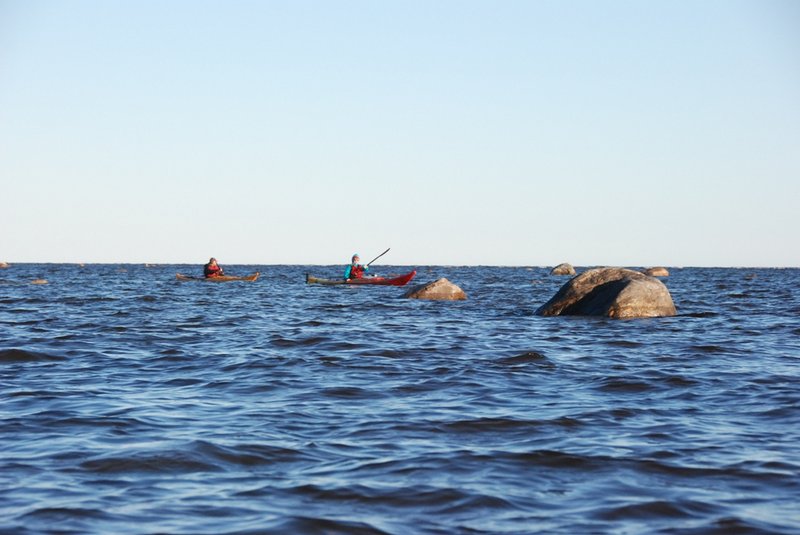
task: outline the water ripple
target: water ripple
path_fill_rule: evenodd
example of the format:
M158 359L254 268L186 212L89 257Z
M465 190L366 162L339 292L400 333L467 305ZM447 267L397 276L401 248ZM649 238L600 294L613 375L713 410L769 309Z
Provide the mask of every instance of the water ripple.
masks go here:
M800 494L800 317L799 270L671 269L667 283L681 315L671 318L622 322L600 318L541 318L531 313L565 282L542 268L513 268L417 266L420 283L444 276L466 289L470 299L456 304L402 300L400 288L315 287L304 283L306 271L334 278L338 266L225 266L233 274L261 270L263 279L245 284L178 283L174 272L192 272L196 267L13 265L0 280L0 434L5 448L0 465L0 533L424 533L797 533L800 529L797 499ZM32 278L47 278L49 285L31 286Z

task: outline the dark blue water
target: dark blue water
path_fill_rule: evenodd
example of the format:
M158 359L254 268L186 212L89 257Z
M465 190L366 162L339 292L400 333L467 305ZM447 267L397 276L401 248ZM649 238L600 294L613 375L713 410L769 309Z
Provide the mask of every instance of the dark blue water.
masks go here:
M304 285L304 273L336 277L340 267L226 266L227 272L243 274L260 269L266 276L253 283L175 282L175 271L190 272L198 267L16 265L0 272L0 533L121 533L799 533L800 522L800 269L673 269L666 282L681 315L671 318L636 320L534 317L533 312L566 281L542 268L420 267L417 282L445 276L469 293L466 302L424 302L399 299L402 289L389 287L325 287ZM404 267L382 267L380 274L404 272ZM29 284L35 277L49 280L47 285Z

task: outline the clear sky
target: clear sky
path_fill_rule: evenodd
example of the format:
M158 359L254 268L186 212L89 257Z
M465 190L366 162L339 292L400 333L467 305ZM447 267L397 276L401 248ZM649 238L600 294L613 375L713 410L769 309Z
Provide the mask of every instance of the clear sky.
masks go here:
M752 266L800 266L800 2L792 1L413 1L72 1L0 0L0 262L204 262L213 254L223 264L346 263L354 251L369 259L391 246L383 262L397 264L581 265Z

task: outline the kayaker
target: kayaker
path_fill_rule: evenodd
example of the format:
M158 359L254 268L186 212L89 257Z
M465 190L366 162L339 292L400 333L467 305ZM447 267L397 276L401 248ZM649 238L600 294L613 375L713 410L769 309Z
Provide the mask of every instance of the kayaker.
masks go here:
M348 265L345 271L344 277L346 280L363 278L365 274L368 270L370 266L364 266L359 264L360 258L357 253L352 256L350 265Z
M212 257L209 261L204 267L204 276L207 278L211 278L219 276L224 275L223 269L219 266L216 259Z

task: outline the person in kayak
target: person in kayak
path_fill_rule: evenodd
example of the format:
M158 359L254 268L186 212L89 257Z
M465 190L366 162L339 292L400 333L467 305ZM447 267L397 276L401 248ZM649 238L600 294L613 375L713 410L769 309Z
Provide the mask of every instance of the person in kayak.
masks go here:
M211 278L219 276L224 275L223 269L218 264L216 259L212 257L209 261L204 267L204 276L207 278Z
M360 258L358 254L354 254L351 259L351 264L347 266L344 276L346 280L363 278L370 266L364 266L359 264Z

